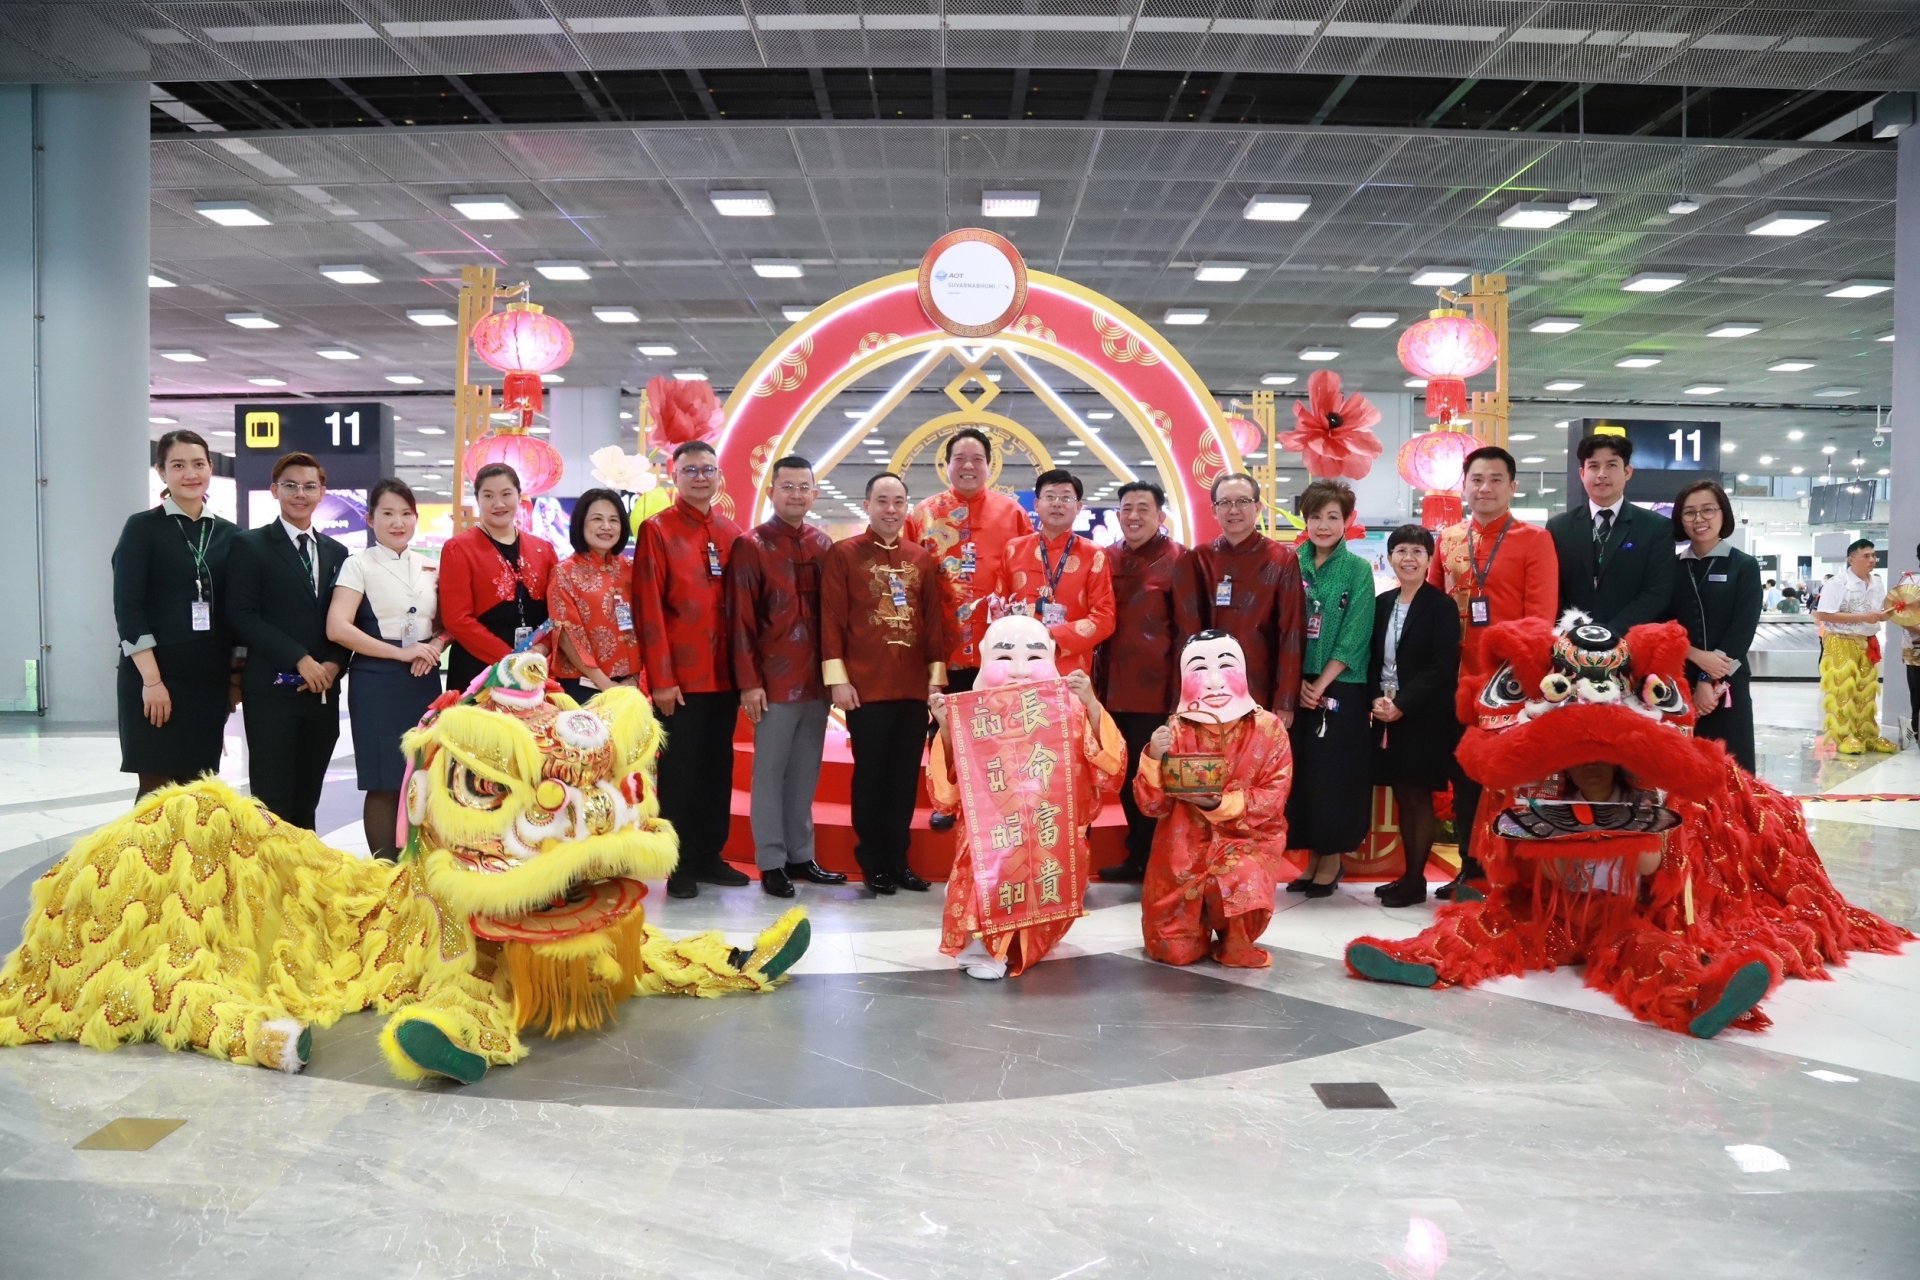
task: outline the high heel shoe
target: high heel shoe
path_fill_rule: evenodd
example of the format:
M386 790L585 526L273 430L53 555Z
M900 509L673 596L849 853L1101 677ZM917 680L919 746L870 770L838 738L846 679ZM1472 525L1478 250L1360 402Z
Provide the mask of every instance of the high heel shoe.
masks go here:
M1344 874L1344 865L1342 864L1331 881L1323 883L1310 881L1302 891L1307 898L1313 899L1324 898L1332 895L1336 890Z

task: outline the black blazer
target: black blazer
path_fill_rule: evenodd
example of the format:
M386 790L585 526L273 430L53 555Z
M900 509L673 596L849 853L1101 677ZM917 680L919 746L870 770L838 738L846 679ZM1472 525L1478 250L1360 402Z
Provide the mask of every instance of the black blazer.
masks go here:
M1461 627L1457 607L1449 596L1430 584L1423 584L1410 603L1396 654L1400 688L1394 699L1404 714L1405 732L1451 733L1457 724L1454 709L1460 667ZM1386 642L1392 611L1400 590L1396 587L1377 595L1370 653L1370 699L1380 697Z
M1620 635L1633 626L1664 618L1673 594L1676 569L1671 521L1626 501L1614 522L1596 579L1593 522L1589 503L1583 498L1578 506L1551 518L1546 527L1552 536L1559 561L1558 614L1576 607Z
M271 688L276 674L295 671L300 659L307 656L345 668L350 651L326 638L326 613L337 577L348 553L339 541L321 534L315 538L319 564L319 593L314 595L294 543L277 517L272 523L235 537L227 569L230 618L237 641L248 648L242 687L247 694Z

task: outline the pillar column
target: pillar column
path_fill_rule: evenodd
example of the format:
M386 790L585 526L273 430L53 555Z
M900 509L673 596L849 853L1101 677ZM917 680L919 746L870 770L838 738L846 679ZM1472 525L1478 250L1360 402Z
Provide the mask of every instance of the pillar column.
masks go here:
M0 536L9 548L0 570L0 706L45 710L51 723L110 723L115 717L114 679L117 645L111 605L110 559L124 517L146 505L149 314L149 111L145 84L69 86L0 86L0 380L12 403L0 420L0 447L15 464L0 469ZM23 678L36 659L37 690Z
M1888 584L1897 582L1902 572L1916 567L1916 543L1920 541L1920 128L1908 128L1898 140L1896 192L1894 328L1891 420ZM1889 626L1884 633L1882 723L1889 725L1905 722L1911 711L1898 630Z
M549 443L560 452L564 463L563 477L554 492L555 497L576 497L601 483L592 476L591 453L613 443L631 453L633 446L632 429L618 419L620 396L619 387L560 387L546 390L546 423L550 428Z

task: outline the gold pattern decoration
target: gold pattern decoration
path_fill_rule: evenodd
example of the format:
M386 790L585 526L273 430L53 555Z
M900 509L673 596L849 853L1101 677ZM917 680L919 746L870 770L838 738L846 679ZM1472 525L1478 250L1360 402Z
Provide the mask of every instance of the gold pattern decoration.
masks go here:
M808 375L808 363L813 351L813 338L808 336L782 355L777 363L753 386L751 394L756 397L764 397L780 392L790 392L796 390L806 382Z
M1100 339L1103 353L1109 358L1119 363L1135 363L1144 368L1160 364L1160 356L1142 343L1138 336L1104 312L1096 311L1094 315L1094 328Z
M1204 485L1210 485L1215 477L1224 469L1226 462L1224 448L1215 427L1210 426L1201 434L1198 450L1191 467L1194 478Z
M774 441L765 441L752 450L749 460L751 484L754 489L758 490L772 460Z
M1023 315L1007 328L1009 333L1032 338L1049 343L1057 343L1057 334L1039 315L1029 313Z
M863 356L870 355L901 340L902 335L898 333L882 333L874 331L863 336L858 343L856 350L858 355Z
M1142 403L1142 408L1152 425L1171 450L1173 439L1173 423L1171 415L1165 411L1156 409L1149 405Z

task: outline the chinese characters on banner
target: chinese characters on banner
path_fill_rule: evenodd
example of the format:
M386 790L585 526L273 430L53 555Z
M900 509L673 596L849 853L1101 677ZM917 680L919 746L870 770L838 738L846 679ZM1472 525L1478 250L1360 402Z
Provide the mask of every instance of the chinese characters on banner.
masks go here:
M1087 820L1077 809L1073 781L1073 698L1063 678L950 695L947 703L955 769L973 864L977 911L984 934L1076 917L1081 915L1085 873L1074 853L1072 834Z

